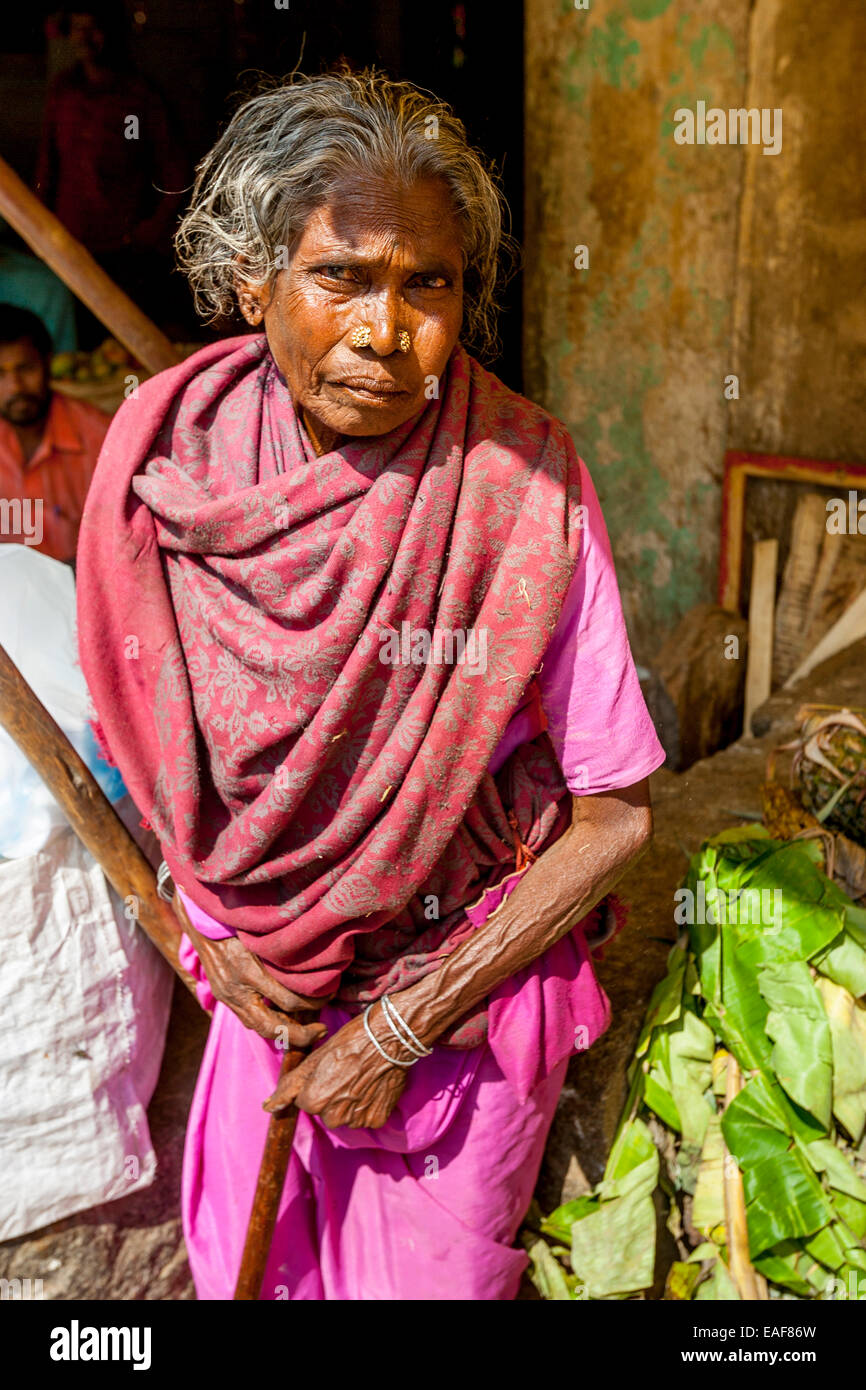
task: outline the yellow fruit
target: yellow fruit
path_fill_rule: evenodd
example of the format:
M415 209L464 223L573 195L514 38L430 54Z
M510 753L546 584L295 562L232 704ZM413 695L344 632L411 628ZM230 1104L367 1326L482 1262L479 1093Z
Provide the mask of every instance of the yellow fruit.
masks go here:
M104 360L114 366L119 366L126 365L130 359L126 349L116 340L112 338L108 338L102 344L99 350Z
M68 376L74 372L76 365L76 354L71 352L55 354L51 362L50 373L52 377L56 379Z

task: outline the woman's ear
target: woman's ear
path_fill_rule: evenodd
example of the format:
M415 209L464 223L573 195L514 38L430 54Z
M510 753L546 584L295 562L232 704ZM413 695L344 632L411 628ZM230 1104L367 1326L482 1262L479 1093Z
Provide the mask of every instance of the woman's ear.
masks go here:
M247 282L244 277L244 258L238 255L234 262L234 286L240 311L245 320L252 326L259 326L262 322L266 305L264 287Z
M263 322L264 313L255 288L242 288L239 284L236 291L240 311L247 323L253 326L258 326Z

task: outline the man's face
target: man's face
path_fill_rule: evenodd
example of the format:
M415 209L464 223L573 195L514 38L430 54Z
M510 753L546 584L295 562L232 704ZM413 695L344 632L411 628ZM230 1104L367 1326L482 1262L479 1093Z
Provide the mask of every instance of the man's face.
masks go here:
M68 28L69 42L76 57L80 62L88 59L92 61L99 57L104 48L105 40L104 35L95 16L87 12L70 13Z
M0 416L13 425L25 426L39 422L47 412L49 397L47 365L37 350L29 340L25 339L14 343L0 345Z
M249 291L262 308L270 349L296 404L321 425L345 435L372 436L389 432L426 407L431 378L440 378L458 338L462 319L462 256L459 230L446 185L431 178L402 189L384 182L347 183L323 206L310 216L287 269L280 271L270 293ZM370 345L354 346L350 337L359 326L370 327ZM400 351L400 333L409 333L409 352Z

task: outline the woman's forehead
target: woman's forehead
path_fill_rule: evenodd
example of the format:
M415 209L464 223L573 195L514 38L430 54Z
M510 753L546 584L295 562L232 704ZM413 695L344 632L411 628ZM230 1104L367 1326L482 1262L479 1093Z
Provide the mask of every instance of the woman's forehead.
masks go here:
M427 179L407 187L384 181L369 181L366 186L345 185L335 190L327 202L314 211L307 220L298 245L298 252L303 256L313 251L376 259L382 255L391 253L399 246L418 254L425 249L436 259L451 256L459 266L461 250L460 228L447 185L439 180Z

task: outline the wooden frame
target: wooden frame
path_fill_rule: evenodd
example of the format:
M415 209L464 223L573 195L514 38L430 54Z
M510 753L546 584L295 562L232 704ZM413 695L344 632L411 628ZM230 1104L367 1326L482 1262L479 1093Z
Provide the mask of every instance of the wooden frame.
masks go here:
M720 606L737 613L742 611L741 593L743 565L744 511L747 480L751 477L803 483L810 483L847 490L866 490L866 464L852 464L732 450L725 453L722 500L721 544L718 596Z

